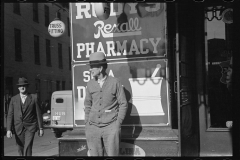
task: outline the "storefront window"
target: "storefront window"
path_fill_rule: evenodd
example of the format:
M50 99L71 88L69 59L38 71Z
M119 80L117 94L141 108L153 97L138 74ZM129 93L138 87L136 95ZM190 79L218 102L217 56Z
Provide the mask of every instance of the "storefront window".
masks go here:
M207 84L207 95L208 97L207 102L208 110L207 108L208 120L208 127L213 128L226 128L226 121L232 121L232 96L226 80L227 72L231 66L232 46L231 47L232 41L232 21L231 8L228 6L210 6L206 8L205 30L206 34L205 40L206 48L206 62Z

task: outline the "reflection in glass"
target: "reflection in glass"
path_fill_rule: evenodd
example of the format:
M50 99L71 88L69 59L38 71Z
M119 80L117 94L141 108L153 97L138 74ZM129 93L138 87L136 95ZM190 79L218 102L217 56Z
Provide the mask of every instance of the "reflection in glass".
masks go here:
M207 81L208 105L209 109L208 112L210 119L208 119L208 127L219 128L226 128L226 122L231 120L232 117L231 112L232 101L231 100L231 94L227 88L226 79L226 75L229 65L230 67L231 51L231 24L225 23L220 19L215 18L210 21L206 18L206 33L207 31L206 38L206 59ZM216 15L221 15L222 10L216 11ZM209 18L212 16L212 12L207 12Z

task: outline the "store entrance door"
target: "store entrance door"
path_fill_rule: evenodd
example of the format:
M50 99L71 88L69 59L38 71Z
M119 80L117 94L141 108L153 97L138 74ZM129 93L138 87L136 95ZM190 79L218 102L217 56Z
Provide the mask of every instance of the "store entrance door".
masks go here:
M180 3L182 4L176 4L176 45L175 49L176 69L176 85L177 97L178 119L179 141L180 147L179 145L179 150L180 156L199 156L199 147L198 124L199 126L198 117L197 94L196 91L196 65L195 61L196 61L194 53L195 53L195 41L194 43L195 35L195 28L194 24L195 20L194 11L194 7L186 4Z

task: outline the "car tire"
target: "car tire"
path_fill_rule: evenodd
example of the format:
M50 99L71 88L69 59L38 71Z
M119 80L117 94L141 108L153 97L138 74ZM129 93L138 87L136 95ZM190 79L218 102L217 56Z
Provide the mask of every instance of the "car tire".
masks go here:
M54 134L56 138L60 138L62 136L62 132L56 131L58 132L54 132Z

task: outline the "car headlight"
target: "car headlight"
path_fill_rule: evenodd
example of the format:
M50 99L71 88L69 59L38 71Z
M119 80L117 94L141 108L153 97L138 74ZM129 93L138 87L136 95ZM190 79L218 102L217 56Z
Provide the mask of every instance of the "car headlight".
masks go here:
M49 116L43 116L44 121L45 120L49 119Z

